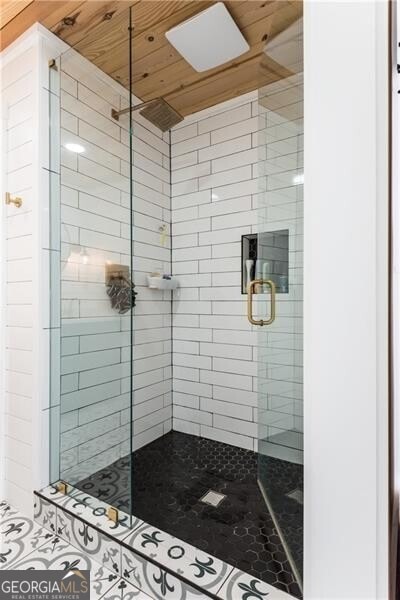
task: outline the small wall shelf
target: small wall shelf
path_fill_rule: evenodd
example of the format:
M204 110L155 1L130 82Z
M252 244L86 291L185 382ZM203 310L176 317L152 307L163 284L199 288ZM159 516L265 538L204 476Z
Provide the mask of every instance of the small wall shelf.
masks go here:
M242 294L247 294L247 284L253 279L267 279L272 280L275 284L277 293L289 293L289 230L275 230L256 234L248 234L242 236L242 271L241 276Z
M169 290L173 290L178 288L180 286L176 278L166 279L162 277L152 276L147 276L148 287L152 289Z

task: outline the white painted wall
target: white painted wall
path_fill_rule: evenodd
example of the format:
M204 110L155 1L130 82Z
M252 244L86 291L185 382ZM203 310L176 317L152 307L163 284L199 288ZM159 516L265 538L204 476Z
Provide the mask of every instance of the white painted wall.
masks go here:
M391 460L392 491L393 497L389 499L392 510L391 521L392 526L391 533L391 584L396 583L393 574L397 568L397 551L400 516L399 511L400 477L400 371L398 367L400 359L400 229L400 171L399 167L400 153L400 108L399 103L400 75L397 70L400 62L400 15L399 4L397 0L391 4L392 27L391 54L391 81L392 85L391 96L391 159L392 179L391 184L392 228L391 251L392 262L391 266L392 286L391 294L392 352L391 360L392 366L392 377L391 436Z
M388 598L388 460L388 374L387 304L388 293L388 2L305 2L304 29L305 51L305 314L304 318L305 360L305 598L319 600Z

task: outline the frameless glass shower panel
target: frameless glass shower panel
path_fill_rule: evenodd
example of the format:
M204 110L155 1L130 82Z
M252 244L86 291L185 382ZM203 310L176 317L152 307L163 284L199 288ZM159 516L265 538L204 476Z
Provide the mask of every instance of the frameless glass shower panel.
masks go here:
M302 21L299 20L277 36L266 46L261 67L274 65L275 79L259 88L259 219L258 252L259 270L263 280L272 281L276 291L274 304L275 318L271 324L258 328L259 365L258 376L259 454L259 484L299 581L302 574L303 530L303 84L302 61ZM269 308L270 288L265 283L259 286L258 311L263 315Z
M58 164L59 179L53 190L51 224L58 256L57 264L53 265L51 294L56 311L59 306L59 340L55 339L52 349L52 393L59 403L58 449L53 447L52 454L59 454L59 469L53 465L52 476L95 496L95 484L86 478L126 456L126 505L130 506L131 483L130 460L132 445L132 349L134 297L132 293L132 196L131 165L132 145L129 121L119 122L112 117L112 110L130 105L129 91L102 70L107 59L106 23L95 29L57 60L59 114L53 121L51 136L55 160ZM130 60L129 10L117 16L112 26L124 30L124 39L119 38L121 61L128 65ZM97 39L97 54L89 61L84 55L89 44L93 49L93 39ZM109 494L106 501L113 505L113 496ZM110 469L110 487L112 482L114 470Z

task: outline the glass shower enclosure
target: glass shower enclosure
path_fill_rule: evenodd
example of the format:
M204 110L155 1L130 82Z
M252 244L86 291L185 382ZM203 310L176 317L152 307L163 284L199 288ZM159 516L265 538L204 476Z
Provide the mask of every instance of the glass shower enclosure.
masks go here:
M129 81L126 89L96 69L79 53L95 39L98 46L98 63L107 59L105 32L108 28L99 24L80 42L62 54L49 68L50 107L51 197L50 223L51 243L57 257L50 266L52 327L51 332L51 481L66 484L66 493L74 493L75 486L89 495L97 496L88 478L95 472L123 458L126 495L123 504L131 506L130 495L132 483L131 464L133 437L133 349L135 293L133 283L133 245L132 132L131 113L118 121L112 118L111 111L130 107L132 100ZM114 18L113 26L126 32L123 41L119 38L121 64L132 63L130 13L130 8ZM107 504L113 504L111 493ZM111 478L109 484L111 489L114 483Z
M303 179L303 46L302 23L301 18L266 45L260 67L260 84L258 94L259 129L258 134L259 160L259 227L257 255L259 264L258 275L260 283L255 285L258 313L263 316L270 311L263 326L258 326L258 420L259 426L258 459L258 475L259 485L298 581L301 585L303 558ZM265 74L273 68L281 73L280 79L272 83L265 83Z
M65 51L49 68L50 110L51 193L50 230L52 257L49 267L51 284L51 482L65 493L79 496L81 502L95 502L96 510L112 515L110 508L118 509L128 525L134 513L134 451L142 431L135 429L133 413L141 411L136 390L142 386L141 397L149 400L145 385L158 386L161 399L164 381L134 370L134 361L151 356L151 344L139 352L144 312L135 315L135 284L145 286L145 279L158 259L161 272L167 272L160 258L141 256L141 268L136 267L134 231L135 178L132 105L133 65L132 8L113 17L113 25L125 33L111 79L100 70L107 62L107 25L99 24L72 48ZM303 294L303 96L302 23L300 19L270 41L262 54L258 95L258 130L255 134L259 151L257 168L259 189L256 200L259 214L254 280L248 292L248 316L257 334L258 358L258 454L250 453L258 467L258 485L300 586L302 577L303 525L303 357L302 322ZM153 321L154 336L145 340L162 346L169 362L158 361L159 370L171 370L171 295L161 296L165 305ZM165 231L159 226L171 209L169 203L146 229L153 242L158 245ZM89 46L97 48L92 57L98 69L79 53ZM161 192L149 190L170 200L169 181L160 184ZM128 108L122 119L114 119L112 112ZM168 432L162 423L157 423L159 437ZM168 157L163 155L162 166L170 170ZM170 262L170 248L163 248L160 256L167 252Z

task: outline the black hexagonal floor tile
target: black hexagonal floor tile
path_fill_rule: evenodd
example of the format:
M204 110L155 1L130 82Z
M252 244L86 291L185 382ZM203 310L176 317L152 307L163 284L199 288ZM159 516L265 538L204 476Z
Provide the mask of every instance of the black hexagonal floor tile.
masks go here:
M258 486L258 454L211 440L176 432L171 432L135 452L132 457L133 485L133 514L145 521L291 594L301 598L301 593L266 505ZM268 479L268 497L297 565L302 565L302 506L286 494L295 489L302 489L302 469L297 465L268 457L268 462L261 460L261 476ZM124 457L76 485L80 489L127 512L130 508L129 496L131 469L129 457ZM209 488L226 496L217 508L200 501Z

